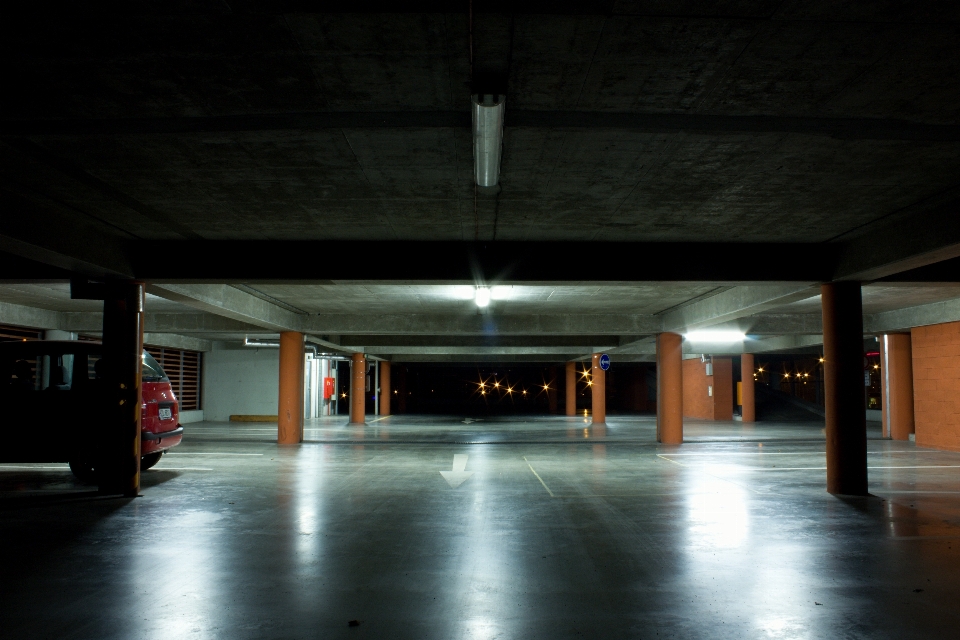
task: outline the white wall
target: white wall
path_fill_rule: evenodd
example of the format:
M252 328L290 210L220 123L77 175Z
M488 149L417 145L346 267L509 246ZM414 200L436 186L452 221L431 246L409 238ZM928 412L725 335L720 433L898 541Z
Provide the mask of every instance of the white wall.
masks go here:
M279 350L267 348L263 349L244 348L238 349L211 350L203 354L203 419L210 421L227 421L232 414L249 415L274 415L278 414Z

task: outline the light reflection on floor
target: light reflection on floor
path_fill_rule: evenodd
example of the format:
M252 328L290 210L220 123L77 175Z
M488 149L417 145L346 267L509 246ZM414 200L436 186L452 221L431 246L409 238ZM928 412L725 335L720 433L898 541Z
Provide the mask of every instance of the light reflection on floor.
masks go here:
M131 501L99 498L73 481L65 465L0 464L0 540L16 550L0 568L0 624L5 637L196 638L526 638L539 637L950 638L960 584L960 454L918 449L911 443L869 440L872 498L839 498L826 494L821 425L690 423L685 431L692 441L678 447L657 446L650 417L610 417L602 430L577 417L471 421L436 417L393 417L356 428L331 419L309 423L304 446L280 448L269 440L277 425L189 424L186 443L144 476L143 497ZM451 469L453 455L466 455L470 477L454 488L438 472Z

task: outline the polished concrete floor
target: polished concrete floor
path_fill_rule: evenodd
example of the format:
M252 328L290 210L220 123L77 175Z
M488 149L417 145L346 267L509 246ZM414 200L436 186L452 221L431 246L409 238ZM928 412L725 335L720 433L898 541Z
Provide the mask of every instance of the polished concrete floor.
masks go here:
M349 428L342 417L311 421L304 446L276 446L274 424L189 424L184 444L145 474L142 498L102 498L73 481L64 465L0 465L0 538L4 551L0 572L0 636L7 638L367 638L454 639L540 638L957 638L960 622L960 454L919 449L911 443L885 441L872 429L869 454L871 498L842 498L826 495L822 424L687 423L688 443L678 447L657 446L652 417L612 417L603 431L581 418L486 419L398 416Z

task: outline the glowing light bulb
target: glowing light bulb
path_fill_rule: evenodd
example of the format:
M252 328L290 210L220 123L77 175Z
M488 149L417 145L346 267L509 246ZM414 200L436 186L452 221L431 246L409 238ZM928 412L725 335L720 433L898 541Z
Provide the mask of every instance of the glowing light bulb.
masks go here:
M478 287L476 291L475 300L478 307L485 307L489 305L490 299L490 290L485 287Z

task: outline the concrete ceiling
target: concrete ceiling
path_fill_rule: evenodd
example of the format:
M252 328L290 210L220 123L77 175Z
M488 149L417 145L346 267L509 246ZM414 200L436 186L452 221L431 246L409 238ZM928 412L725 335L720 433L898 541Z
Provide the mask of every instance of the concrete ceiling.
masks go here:
M946 2L854 3L748 0L673 2L518 2L477 4L474 19L439 2L354 2L347 12L318 13L306 3L200 2L185 8L137 2L123 10L25 9L6 18L0 55L7 79L0 135L0 321L93 331L100 303L70 299L65 277L133 277L149 282L148 331L205 340L235 340L295 328L343 348L387 349L390 335L417 335L422 342L392 347L471 348L467 335L529 336L528 349L586 348L584 335L624 352L645 352L652 332L735 323L770 336L809 336L816 332L817 283L835 279L863 280L867 326L880 330L954 318L960 235L960 8ZM471 83L500 80L507 95L501 180L497 189L474 188L469 107ZM514 286L477 321L475 305L453 288L475 281ZM892 284L899 274L913 274L916 282ZM551 347L533 338L555 335Z

